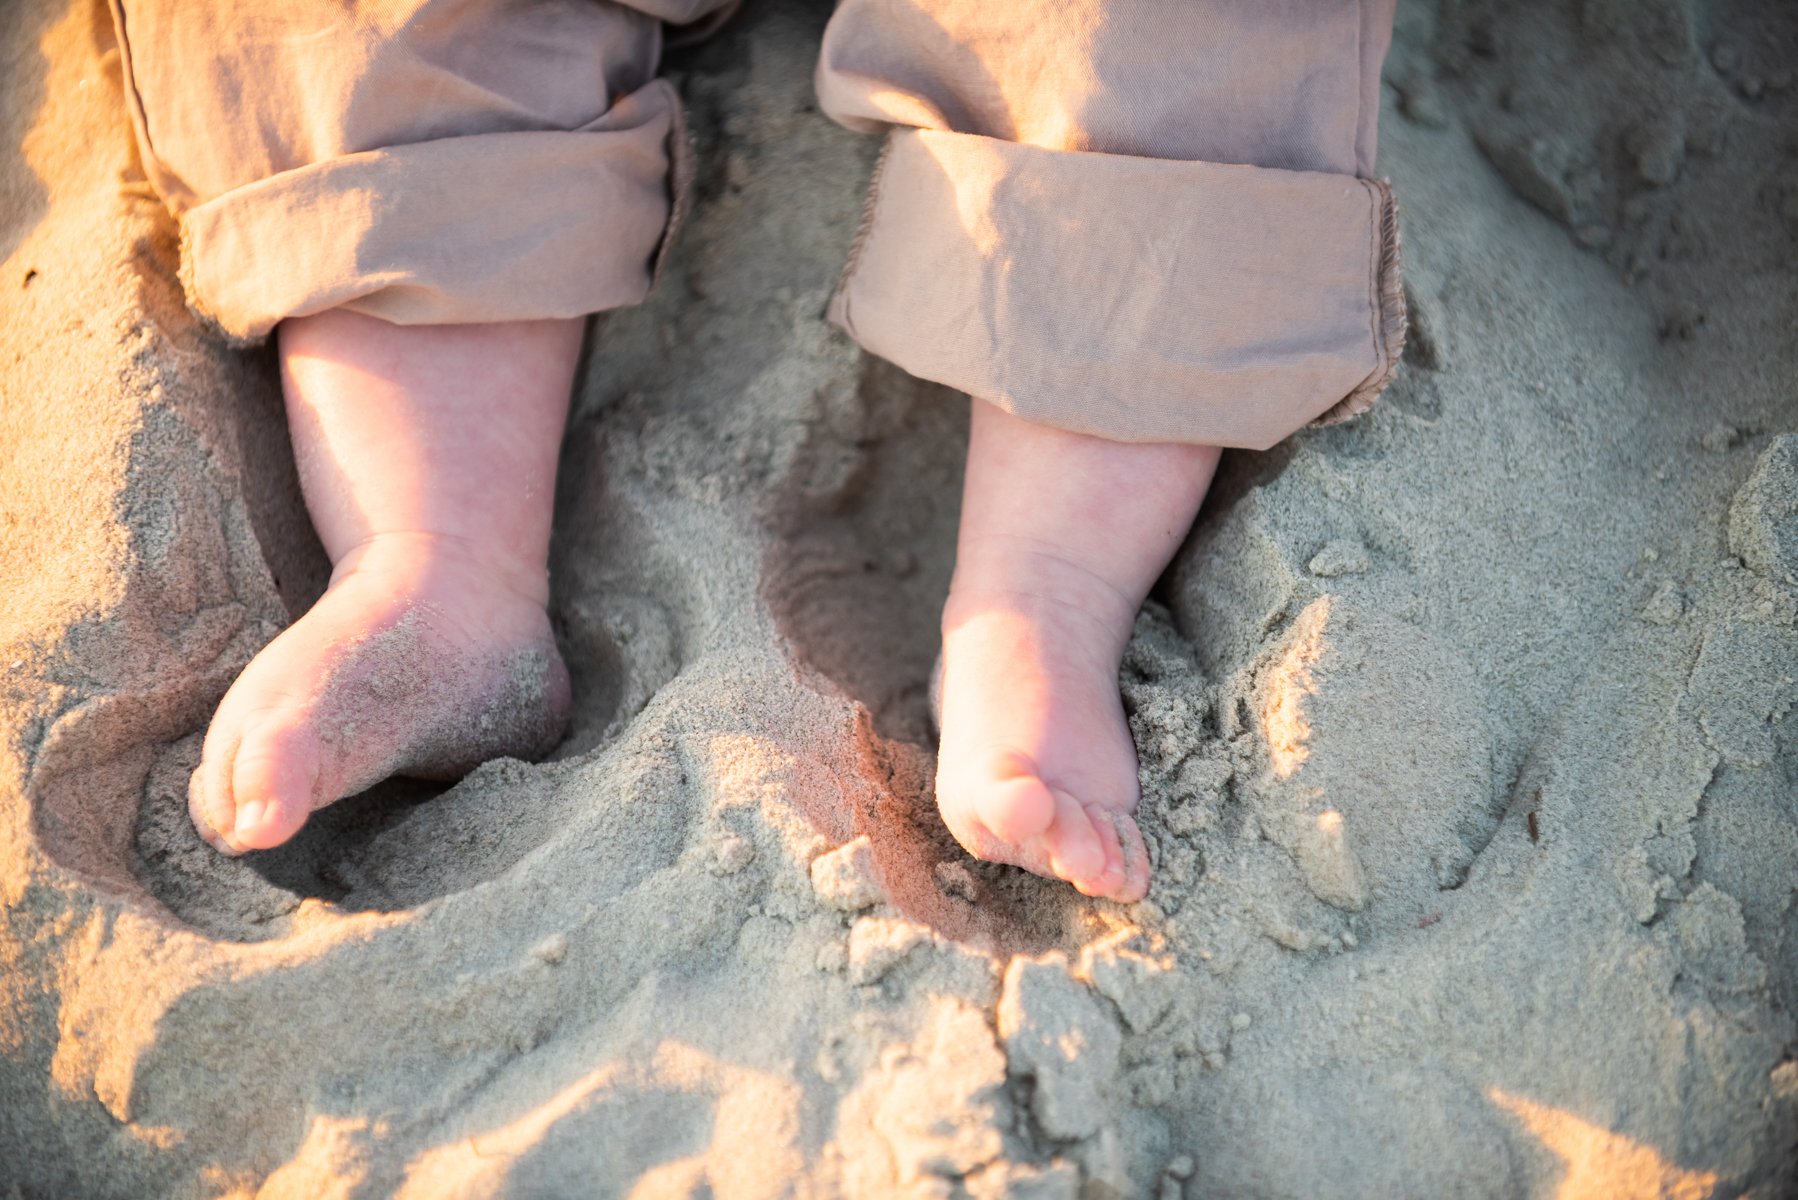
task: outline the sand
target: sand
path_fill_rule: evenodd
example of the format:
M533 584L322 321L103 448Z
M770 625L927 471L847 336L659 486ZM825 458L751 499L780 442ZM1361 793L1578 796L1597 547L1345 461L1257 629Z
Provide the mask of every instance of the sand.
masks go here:
M238 668L320 589L324 563L299 504L269 355L227 351L186 316L174 278L172 231L134 170L105 14L86 1L32 0L0 22L0 729L0 1197L381 1196L1786 1197L1798 1189L1798 746L1798 311L1798 104L1791 8L1732 0L1406 4L1389 70L1381 165L1401 191L1413 333L1405 370L1366 417L1227 462L1197 529L1141 620L1122 679L1142 757L1152 894L1124 908L963 856L933 815L925 686L949 564L965 403L863 355L821 320L876 149L816 113L808 72L826 5L761 0L716 40L669 63L689 99L703 168L695 217L651 303L601 323L581 381L559 492L554 618L576 681L574 728L548 763L490 762L453 787L399 781L336 807L279 852L226 861L197 840L182 801L207 716Z

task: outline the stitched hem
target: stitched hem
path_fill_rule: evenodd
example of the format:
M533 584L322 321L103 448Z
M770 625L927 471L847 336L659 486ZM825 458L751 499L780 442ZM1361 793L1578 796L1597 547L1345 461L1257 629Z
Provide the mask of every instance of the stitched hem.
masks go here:
M1126 442L1191 442L1264 449L1333 408L1345 415L1364 407L1397 360L1404 317L1395 261L1396 224L1383 186L1346 175L1054 150L964 134L906 129L890 135L829 315L865 348L913 374L980 397L1036 423ZM1148 230L1158 257L1139 273L1118 269L1142 254Z
M867 196L858 225L828 308L828 316L854 337L854 328L850 318L848 300L850 283L859 265L874 223L884 175L893 145L893 137L890 133L883 141L870 177Z
M241 345L259 342L284 318L345 307L401 325L473 323L581 315L640 302L650 287L652 267L670 248L670 144L674 129L670 95L638 123L617 129L513 132L438 139L325 160L244 185L183 213L181 282L194 314ZM528 210L515 202L520 189L538 199Z
M1400 229L1397 202L1388 180L1366 180L1381 205L1379 259L1371 276L1374 349L1379 366L1345 398L1314 420L1313 425L1326 426L1344 422L1367 410L1387 387L1399 368L1408 331L1408 315L1402 284Z
M197 277L196 259L191 242L189 225L184 215L179 221L178 277L188 310L206 330L235 348L243 349L257 346L265 342L273 326L258 333L234 333L207 307L202 299Z
M667 143L669 162L668 180L669 196L669 213L662 237L651 259L650 285L652 289L663 277L674 248L691 212L697 174L697 154L683 104L677 95L673 100L671 126Z

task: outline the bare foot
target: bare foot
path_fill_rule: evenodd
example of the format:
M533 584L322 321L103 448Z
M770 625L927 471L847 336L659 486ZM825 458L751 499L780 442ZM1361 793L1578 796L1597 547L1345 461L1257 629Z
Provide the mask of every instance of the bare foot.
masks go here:
M537 755L554 746L569 706L568 677L546 619L548 543L556 460L581 331L581 321L406 328L336 310L281 324L279 335L288 416L307 506L334 568L330 585L316 606L260 653L229 690L213 719L189 791L189 811L202 836L226 854L269 848L289 840L315 810L398 773L453 779L489 757Z
M944 615L937 801L947 826L969 853L1067 880L1085 894L1133 902L1148 891L1148 861L1133 813L1139 798L1137 763L1117 685L1120 662L1137 610L1185 535L1207 489L1220 452L1209 446L1120 443L1032 424L976 399L973 411L956 569Z
M202 762L190 784L190 811L199 830L215 847L228 853L270 848L289 840L313 811L398 773L452 780L493 756L535 757L553 747L564 725L569 702L568 678L541 602L512 593L457 548L408 534L371 541L340 562L328 591L310 611L259 654L227 693L208 732Z

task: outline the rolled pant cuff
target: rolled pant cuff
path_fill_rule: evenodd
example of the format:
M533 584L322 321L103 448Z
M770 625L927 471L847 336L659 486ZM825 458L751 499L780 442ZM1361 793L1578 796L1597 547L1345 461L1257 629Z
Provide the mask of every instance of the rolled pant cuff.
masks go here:
M1338 421L1365 409L1390 379L1403 347L1405 315L1399 276L1396 205L1386 184L1337 174L1054 150L973 135L905 128L889 134L858 238L830 313L865 348L924 378L950 385L1036 422L1122 441L1171 441L1264 449L1313 420Z
M486 133L396 146L315 163L234 189L182 213L182 280L190 307L234 341L258 342L282 319L343 307L400 324L471 323L575 316L635 303L646 295L679 216L670 194L670 174L679 186L684 147L678 100L671 85L660 79L617 102L599 122L579 130Z

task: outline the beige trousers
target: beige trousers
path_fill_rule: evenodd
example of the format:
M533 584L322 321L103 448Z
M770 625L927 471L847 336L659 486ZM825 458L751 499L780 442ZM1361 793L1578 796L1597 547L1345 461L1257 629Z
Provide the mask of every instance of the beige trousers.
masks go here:
M871 352L1035 421L1124 441L1183 441L1265 448L1310 421L1339 419L1365 408L1394 372L1404 333L1394 200L1373 173L1380 67L1389 43L1393 0L841 0L826 31L815 83L826 113L849 127L887 137L868 206L830 315ZM722 0L112 0L135 131L149 178L182 224L182 278L193 309L233 339L260 340L282 319L342 306L404 325L583 315L641 301L680 220L685 143L677 92L655 72L668 28L704 29L733 5Z

